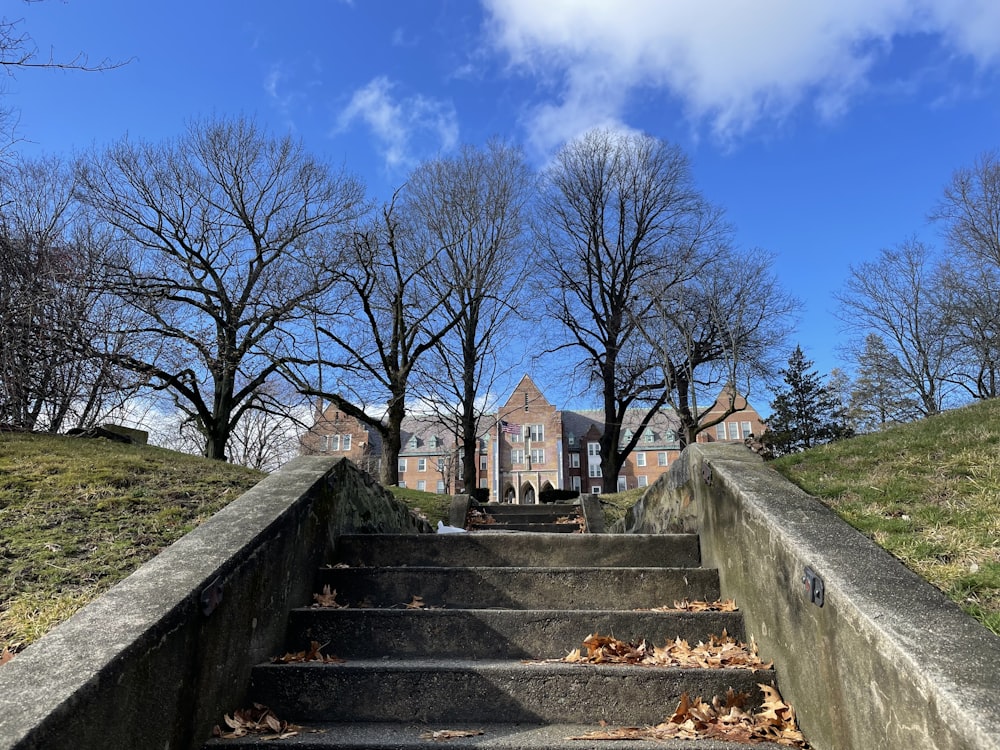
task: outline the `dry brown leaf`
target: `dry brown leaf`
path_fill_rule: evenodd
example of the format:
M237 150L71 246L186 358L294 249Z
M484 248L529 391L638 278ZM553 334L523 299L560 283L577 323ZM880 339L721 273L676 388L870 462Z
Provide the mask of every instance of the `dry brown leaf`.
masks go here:
M733 599L710 602L699 600L690 601L685 599L680 601L674 601L672 606L665 605L647 610L638 610L642 611L669 612L676 611L699 612L713 611L722 612L728 612L739 611Z
M288 652L282 656L271 658L272 663L281 664L296 663L300 663L312 661L319 661L325 663L339 663L345 660L333 655L323 655L321 651L327 644L320 645L317 641L311 641L309 650L297 652Z
M793 709L782 701L777 690L771 686L759 684L765 698L757 714L749 713L743 709L749 696L729 690L725 698L714 697L710 703L699 697L692 699L687 693L683 694L674 712L666 721L653 727L626 727L596 731L565 739L586 741L603 740L623 740L712 739L748 743L767 741L805 750L810 747L795 725Z
M0 666L7 663L13 659L15 655L8 647L4 647L3 651L0 654Z
M662 647L651 648L645 640L632 644L607 636L592 634L583 640L582 649L575 649L561 659L547 660L574 663L599 664L624 664L644 666L695 668L731 668L757 670L771 668L771 662L764 663L758 656L755 643L744 644L733 639L724 630L721 636L711 636L708 643L699 643L693 647L684 639L678 638Z
M485 733L481 730L456 730L446 729L444 730L436 730L423 732L419 737L425 740L443 741L458 738L478 736Z
M313 594L314 603L312 606L315 608L343 608L347 606L336 602L337 592L328 585L324 585L322 593L318 594Z
M212 735L225 739L233 739L245 736L249 734L259 735L262 740L281 739L296 736L302 728L281 720L269 708L255 702L251 708L235 710L232 716L224 714L224 721L231 731L225 732L217 725L213 728Z
M411 601L405 605L406 609L422 609L426 607L421 596L414 595Z

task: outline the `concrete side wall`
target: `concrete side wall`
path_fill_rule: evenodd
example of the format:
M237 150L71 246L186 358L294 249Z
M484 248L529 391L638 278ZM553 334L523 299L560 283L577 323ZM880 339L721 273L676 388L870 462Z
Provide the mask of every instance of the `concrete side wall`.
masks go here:
M414 532L431 530L352 464L323 457L300 457L269 477L0 668L0 749L71 748L82 750L183 749L199 747L224 714L243 706L251 666L282 652L288 609L311 601L315 569L332 557L334 541L341 532Z
M656 533L681 530L700 532L704 565L719 567L723 596L734 598L745 615L747 634L755 638L764 658L775 660L780 691L795 707L804 733L817 750L1000 749L1000 704L995 700L1000 661L1000 641L937 591L817 501L796 488L741 445L692 445L673 469L648 491L624 521L625 532ZM803 578L808 567L818 575L824 587L821 607L812 602Z

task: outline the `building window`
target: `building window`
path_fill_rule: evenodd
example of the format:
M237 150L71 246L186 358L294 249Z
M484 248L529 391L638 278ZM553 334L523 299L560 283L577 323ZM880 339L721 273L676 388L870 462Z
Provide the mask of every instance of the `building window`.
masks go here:
M653 443L655 440L655 433L651 430L647 429L644 434L644 441L647 443Z
M429 441L429 447L433 448L437 448L440 444L440 439L436 436L432 436Z
M406 488L406 483L404 480L400 480L397 484L398 487L402 488Z
M646 455L643 451L636 454L636 467L646 467Z
M569 460L570 468L580 468L580 454L575 452L569 454Z
M340 451L340 435L332 435L328 437L329 451Z
M725 423L719 423L716 427L716 439L722 441L726 440L726 427Z
M409 448L413 449L417 447L419 443L418 439L415 435L410 438L408 444Z
M445 494L445 484L444 480L438 480L436 487L436 494Z
M420 472L426 472L426 459L422 458L418 458L417 470Z
M668 466L668 458L666 452L657 452L657 466Z
M600 456L600 446L599 442L588 442L588 456Z
M437 468L438 472L443 472L445 469L445 459L443 458L438 458L437 461Z
M648 486L648 481L646 475L637 475L637 487L644 487Z
M567 438L567 444L570 446L575 446L576 442L576 440L575 435L571 434L569 434Z
M488 488L488 479L485 477L481 477L480 480L480 485L478 485L482 488Z
M544 425L540 424L529 425L529 438L533 441L544 441Z
M740 440L740 433L739 424L735 422L729 424L729 434L731 440Z
M407 469L407 460L404 458L400 458L398 461L398 473L405 473Z
M508 433L510 442L515 443L522 442L523 438L523 429L519 426L515 425L517 431L510 433Z
M581 491L581 477L577 476L571 477L572 489L578 492Z
M602 490L602 486L598 485L592 485L591 488L591 494L601 494Z
M524 451L520 449L511 449L511 464L524 464Z
M590 464L588 468L589 468L588 476L593 478L602 476L602 472L600 464Z
M619 476L617 480L617 490L620 492L624 492L627 488L627 477Z
M480 458L480 471L486 471L488 467L488 457L483 454Z
M416 489L419 491L425 491L426 487L426 483L425 480L418 480L417 483Z
M531 461L533 465L540 465L545 463L545 453L544 449L531 449Z
M343 451L347 452L351 450L352 444L352 435L346 434L342 436L342 447Z
M743 436L745 439L750 437L752 435L751 422L745 421L741 423L742 426Z

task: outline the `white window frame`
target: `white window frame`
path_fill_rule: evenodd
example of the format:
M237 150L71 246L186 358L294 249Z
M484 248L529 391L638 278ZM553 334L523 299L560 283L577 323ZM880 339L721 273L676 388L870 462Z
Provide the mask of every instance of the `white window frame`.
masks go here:
M625 492L628 488L627 477L623 476L619 476L617 479L617 488L618 492Z
M426 472L426 458L417 458L417 472Z
M439 479L436 484L436 494L445 494L445 483L443 479Z
M588 456L600 456L600 442L588 442Z
M744 439L748 438L753 434L752 425L750 421L742 421L741 424Z
M405 473L407 470L407 458L399 458L398 461L397 469L399 473Z
M722 422L716 425L716 439L720 441L724 441L727 439L726 434L726 422Z
M528 426L528 438L534 442L540 442L544 441L544 424L532 424Z
M738 422L729 422L729 434L731 440L740 440L740 426Z
M602 486L600 485L592 485L591 488L591 494L593 494L598 495L602 493Z
M345 452L350 452L352 445L352 434L343 434L342 437L342 450Z
M397 486L400 488L406 488L406 484L405 480L402 480L398 481Z
M532 448L530 455L532 465L543 465L545 462L545 448Z
M340 434L336 435L331 435L328 437L329 449L331 451L336 452L340 451Z
M488 488L489 484L488 483L488 478L486 477L481 477L479 486L482 488Z
M418 480L416 485L416 489L419 491L426 491L426 481L424 480Z
M582 485L582 481L580 476L572 476L571 479L571 486L573 490L578 492L581 491Z
M524 449L511 449L510 454L511 465L519 465L524 464Z
M646 467L646 454L643 452L637 452L636 455L636 467Z
M668 455L666 451L661 451L657 453L657 466L668 466Z
M655 442L655 434L651 429L647 429L644 434L644 442L651 443Z
M589 464L588 469L588 476L592 478L603 477L602 470L600 464Z
M637 475L637 487L648 487L648 479L646 475Z
M580 468L580 454L577 452L570 452L569 455L569 462L570 468Z
M437 472L444 472L445 468L445 459L440 456L437 460Z
M484 455L481 455L479 465L481 471L486 471L488 468L488 456Z

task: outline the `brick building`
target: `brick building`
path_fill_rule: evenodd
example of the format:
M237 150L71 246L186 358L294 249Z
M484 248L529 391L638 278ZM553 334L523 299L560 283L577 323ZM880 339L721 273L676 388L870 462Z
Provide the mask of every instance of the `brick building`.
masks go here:
M599 493L602 485L599 446L604 413L599 410L561 410L549 402L527 374L495 414L484 416L481 421L477 486L489 490L489 499L518 503L535 503L546 490L563 489ZM399 485L440 494L466 491L459 452L454 435L438 421L428 416L409 416L404 421L399 466ZM378 474L381 446L377 433L331 406L301 439L304 453L342 454L373 474ZM677 419L669 409L656 413L623 465L616 484L620 490L646 486L656 481L680 455L680 445L676 431ZM760 435L764 428L759 414L741 397L737 405L742 408L722 423L698 436L699 442L742 441L750 435ZM627 412L623 426L623 441L631 440L644 412L636 410ZM723 409L729 397L724 392L709 410L709 415Z

